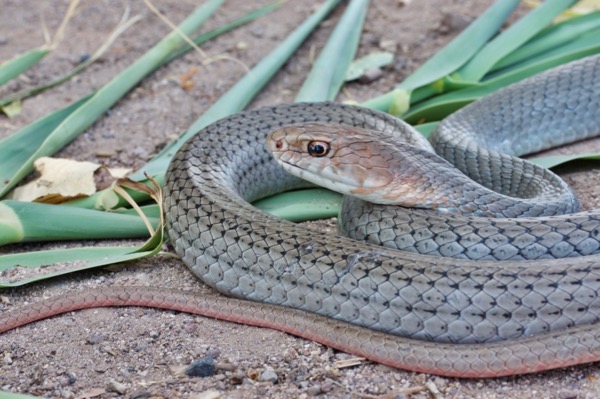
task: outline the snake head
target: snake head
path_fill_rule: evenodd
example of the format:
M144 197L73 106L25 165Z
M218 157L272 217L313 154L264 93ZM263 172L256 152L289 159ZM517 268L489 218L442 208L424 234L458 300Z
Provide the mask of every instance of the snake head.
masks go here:
M415 187L421 183L417 174L411 173L415 169L410 160L398 153L403 151L397 148L379 132L354 127L321 123L303 123L285 126L271 132L266 138L266 147L280 165L289 173L318 185L338 192L381 204L399 204L407 206L417 206L422 203L420 198L415 201ZM417 192L417 197L423 195Z

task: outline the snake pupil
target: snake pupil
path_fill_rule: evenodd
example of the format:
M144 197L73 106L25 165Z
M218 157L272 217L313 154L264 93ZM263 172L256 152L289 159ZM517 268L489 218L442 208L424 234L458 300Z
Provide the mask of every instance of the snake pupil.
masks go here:
M312 141L308 143L308 154L314 157L322 157L328 154L330 148L328 143L317 141Z

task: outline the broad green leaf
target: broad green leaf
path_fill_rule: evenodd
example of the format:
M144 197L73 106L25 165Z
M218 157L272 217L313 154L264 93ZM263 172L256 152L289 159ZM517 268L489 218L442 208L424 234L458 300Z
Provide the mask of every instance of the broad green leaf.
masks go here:
M435 129L439 124L439 122L429 122L431 123L426 123L418 125L415 125L414 128L425 137L428 138Z
M562 155L550 156L531 158L527 159L530 161L546 168L552 168L572 161L581 160L587 160L596 161L600 160L600 153L594 153L592 154L584 154Z
M295 222L328 218L337 217L342 204L342 195L338 193L322 188L314 188L288 192L280 194L257 201L253 205L262 210L280 218Z
M0 245L11 243L26 241L101 239L132 238L148 236L148 230L139 217L131 215L72 207L64 207L47 204L6 200L0 202ZM152 220L154 226L158 225L158 219Z
M520 62L490 73L484 77L483 83L492 80L506 76L521 74L521 71L527 71L531 66L536 70L536 65L544 65L546 62L549 66L548 69L561 63L566 63L587 56L600 53L600 46L597 39L600 34L600 27L596 27L572 40L559 46L536 55L526 58ZM552 60L560 60L560 63L556 63Z

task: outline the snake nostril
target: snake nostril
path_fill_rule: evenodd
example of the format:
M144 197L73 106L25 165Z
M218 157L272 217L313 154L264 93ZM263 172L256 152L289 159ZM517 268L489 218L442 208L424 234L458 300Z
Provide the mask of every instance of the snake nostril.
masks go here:
M275 148L278 149L282 149L283 147L283 140L280 139L275 142Z

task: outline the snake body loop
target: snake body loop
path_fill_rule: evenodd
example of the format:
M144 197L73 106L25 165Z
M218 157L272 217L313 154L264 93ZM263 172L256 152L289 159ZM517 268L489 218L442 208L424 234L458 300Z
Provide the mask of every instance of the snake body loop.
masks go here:
M284 172L264 148L264 139L269 132L286 125L315 122L351 126L378 131L385 135L405 136L409 144L419 145L422 139L414 136L403 122L375 111L330 103L302 103L260 109L232 116L205 128L177 153L167 173L165 204L169 236L177 252L197 277L226 295L308 311L332 319L332 330L337 329L337 320L398 336L414 339L421 356L434 366L430 370L452 369L453 373L474 372L475 363L444 360L444 352L455 345L479 345L474 348L497 342L493 352L519 362L523 342L538 347L541 357L553 353L554 338L598 341L596 325L600 319L600 255L560 260L512 261L473 261L434 257L386 248L312 230L278 219L252 207L249 202L279 192L305 186L305 182ZM592 94L583 99L583 80L572 79L563 85L569 96L593 103L584 118L592 118L592 131L600 126L599 106L600 58L594 57L564 67L559 71L525 82L532 87L560 85L564 76L583 75L592 83ZM532 169L525 172L513 183L505 176L505 166L495 164L506 157L484 149L489 158L480 160L489 166L476 181L507 193L533 198L528 190ZM597 222L597 212L562 216L555 230L567 238L568 224L582 226ZM462 147L438 138L433 142L458 159L469 159L459 168L471 170L474 162L466 153L473 144ZM390 345L379 346L362 333L360 338L377 356L372 357L398 356ZM525 228L528 235L537 234L532 219L522 225L509 220L501 229L511 241L511 228ZM453 220L437 215L439 222L428 216L431 227L423 227L434 234L439 224L454 225ZM527 106L526 97L505 100L513 108ZM570 358L556 367L578 361L578 346ZM535 93L529 114L534 116L540 94ZM585 234L598 238L600 228L594 227ZM378 216L383 210L375 206L367 218ZM445 350L433 350L431 342L442 343ZM498 178L488 181L486 176L495 174L498 167L500 171ZM550 187L563 184L550 177ZM491 111L476 105L476 113ZM580 361L591 361L600 357L595 355ZM572 200L565 208L576 208ZM500 114L511 110L491 110ZM537 144L527 150L543 148ZM585 337L579 330L586 327Z

